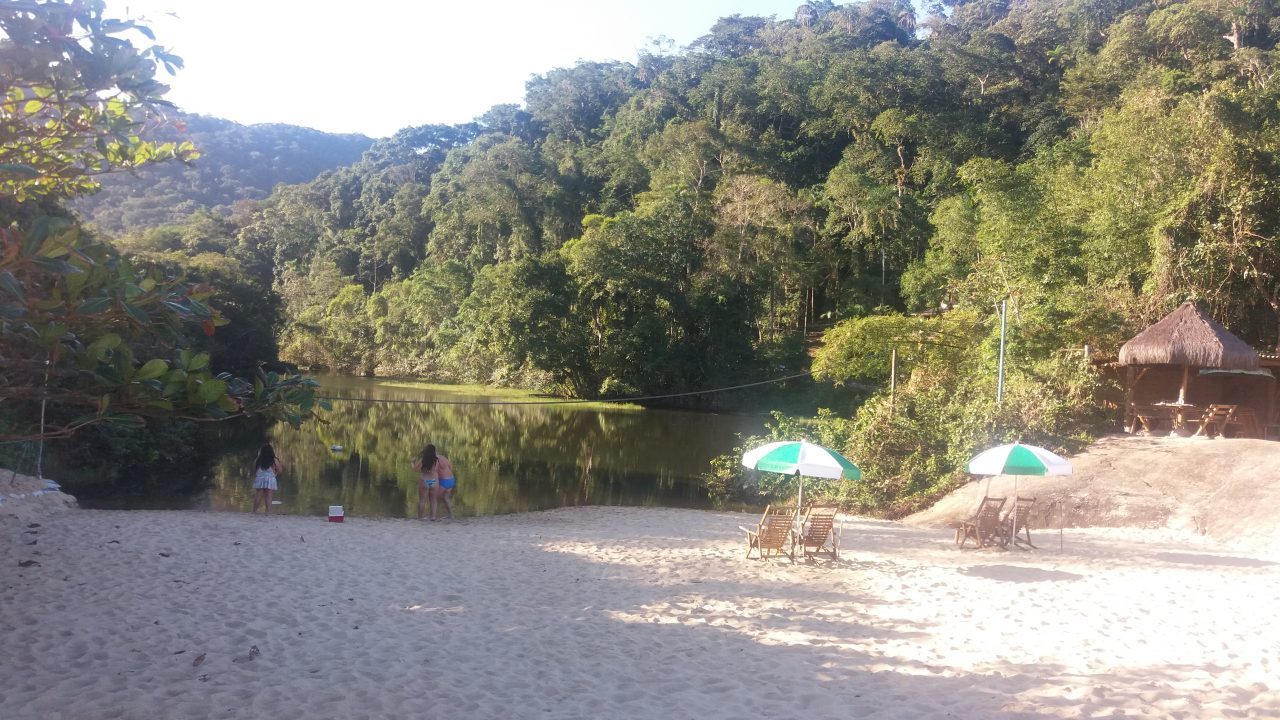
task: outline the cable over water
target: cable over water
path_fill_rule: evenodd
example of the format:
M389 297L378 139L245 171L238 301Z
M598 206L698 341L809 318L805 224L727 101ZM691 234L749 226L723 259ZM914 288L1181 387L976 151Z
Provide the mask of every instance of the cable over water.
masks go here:
M397 404L458 405L555 405L601 403L622 403L646 401L717 393L776 383L813 375L811 371L767 380L726 387L669 394L605 399L579 399L512 401L442 400L362 398L327 396L315 396L319 399L334 401L363 402Z

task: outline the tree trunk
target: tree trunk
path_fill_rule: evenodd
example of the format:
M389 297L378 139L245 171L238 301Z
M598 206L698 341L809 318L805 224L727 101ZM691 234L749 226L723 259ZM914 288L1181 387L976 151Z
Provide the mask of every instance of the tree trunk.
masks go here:
M1233 21L1231 24L1231 29L1229 34L1223 36L1223 38L1229 40L1232 44L1233 50L1237 51L1241 49L1242 37L1241 27L1238 21Z
M769 292L769 332L768 334L770 343L774 341L775 319L774 297L775 291L774 283L770 283Z

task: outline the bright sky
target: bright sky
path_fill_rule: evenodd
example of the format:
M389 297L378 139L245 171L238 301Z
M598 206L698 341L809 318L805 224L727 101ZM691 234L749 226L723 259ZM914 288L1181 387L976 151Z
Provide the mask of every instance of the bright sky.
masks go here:
M340 3L321 0L107 0L112 16L148 19L159 43L183 58L186 67L174 77L160 76L173 87L168 97L185 111L217 116L243 123L282 122L333 132L357 132L379 138L411 125L467 122L497 103L523 103L524 84L531 76L583 60L634 60L657 37L669 38L680 49L707 32L718 18L735 14L791 18L802 0L489 0L475 2L428 0L360 0Z

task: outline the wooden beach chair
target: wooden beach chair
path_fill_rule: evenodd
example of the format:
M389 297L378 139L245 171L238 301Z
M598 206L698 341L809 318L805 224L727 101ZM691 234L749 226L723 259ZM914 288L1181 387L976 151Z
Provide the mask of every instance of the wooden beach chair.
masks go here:
M1015 498L1015 504L1005 515L1001 523L1001 531L1003 538L1003 544L1012 544L1016 547L1023 543L1031 548L1037 548L1031 541L1029 530L1031 511L1036 499L1035 497L1028 498L1019 496ZM1019 533L1025 534L1025 540L1020 539Z
M770 505L765 510L758 524L753 528L739 526L747 535L748 548L746 557L750 558L753 550L758 551L760 559L773 555L787 555L793 563L795 559L793 527L796 516L796 507L774 507Z
M1211 404L1206 410L1200 421L1200 426L1195 435L1203 435L1211 438L1223 434L1227 426L1236 422L1237 405Z
M1006 501L1005 497L984 497L976 514L969 520L960 522L956 529L956 544L962 548L971 537L978 547L986 547L1000 542L1001 538L1000 524L1001 520L1000 513Z
M795 543L804 557L815 556L821 553L828 553L833 560L838 560L840 530L835 524L838 505L834 503L809 505L804 514L799 531L795 533Z

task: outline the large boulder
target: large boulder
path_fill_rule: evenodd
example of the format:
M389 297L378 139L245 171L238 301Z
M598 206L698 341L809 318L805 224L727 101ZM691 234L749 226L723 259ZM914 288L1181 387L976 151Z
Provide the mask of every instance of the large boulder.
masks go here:
M17 517L21 519L28 519L77 507L75 498L62 492L59 485L54 481L21 474L5 469L0 469L0 517Z
M1013 498L1015 482L1018 496L1037 498L1032 515L1032 531L1065 527L1115 527L1166 528L1197 532L1242 549L1280 554L1280 454L1280 442L1245 439L1161 438L1115 436L1103 438L1070 460L1074 468L1071 476L1021 477L1000 476L990 479L989 495ZM942 499L932 507L905 519L906 523L930 527L945 527L972 516L989 486L987 477L978 477Z

